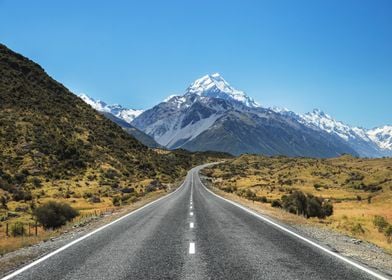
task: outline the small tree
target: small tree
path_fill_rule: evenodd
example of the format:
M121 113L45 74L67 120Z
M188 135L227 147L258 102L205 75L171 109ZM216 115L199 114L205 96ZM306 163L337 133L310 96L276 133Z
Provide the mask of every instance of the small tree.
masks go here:
M78 211L73 208L69 205L65 203L59 203L51 201L35 209L33 213L37 219L37 221L43 225L45 229L52 228L57 228L66 224L66 222L71 220L79 215Z

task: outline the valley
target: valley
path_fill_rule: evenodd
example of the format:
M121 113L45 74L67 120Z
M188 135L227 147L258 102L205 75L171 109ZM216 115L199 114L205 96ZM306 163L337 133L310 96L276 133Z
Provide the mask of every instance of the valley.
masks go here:
M392 1L207 1L56 1L0 0L0 280L159 280L163 279L178 280L392 280Z
M307 223L328 228L377 245L390 254L391 235L392 163L390 157L390 132L388 126L369 131L349 127L318 110L302 115L278 108L265 108L244 93L232 87L218 74L206 75L189 86L184 95L171 97L148 110L135 110L94 100L86 95L79 97L48 75L42 67L27 58L0 44L0 254L4 261L0 266L0 271L4 275L33 259L40 258L3 278L28 278L27 269L39 280L72 273L71 280L106 274L106 279L117 279L130 274L142 277L159 277L154 271L145 271L143 267L153 265L146 255L151 255L156 243L162 253L155 256L154 261L168 277L175 274L194 278L196 272L182 269L185 263L195 264L200 278L262 275L268 260L260 266L258 262L262 259L253 248L266 244L271 255L281 259L287 252L275 249L271 235L279 234L279 238L298 259L291 258L284 261L292 265L305 267L302 271L286 270L284 265L267 272L277 278L319 274L326 279L349 274L354 278L366 279L370 275L382 280L390 268L384 264L389 255L373 265L381 274L361 265L352 265L351 261L301 236L308 244L298 253L300 241L292 239L296 234L265 217L269 215L286 223ZM101 262L102 267L123 264L131 252L124 249L115 261L112 254L100 254L100 248L108 247L110 251L118 251L124 243L146 244L146 249L135 247L133 253L141 257L132 259L133 267L124 271L98 270L88 262ZM221 265L215 256L240 251L244 260L239 271L231 258L226 259L223 270L215 269ZM202 168L208 185L220 195L231 199L222 202L207 189L198 176ZM325 267L322 271L306 254L310 250ZM240 249L227 240L234 237L238 244L249 241ZM170 258L173 270L167 269L162 259ZM189 218L184 209L190 194ZM332 256L334 270L325 266ZM182 254L190 239L188 256ZM262 217L248 209L262 210ZM232 200L241 202L246 208L233 204ZM89 255L83 252L84 243L88 247ZM77 253L81 262L73 258L72 252ZM237 224L225 227L233 218ZM213 228L219 228L220 234L213 233ZM58 271L57 261L63 263ZM192 258L200 248L199 256ZM197 206L194 211L193 198Z

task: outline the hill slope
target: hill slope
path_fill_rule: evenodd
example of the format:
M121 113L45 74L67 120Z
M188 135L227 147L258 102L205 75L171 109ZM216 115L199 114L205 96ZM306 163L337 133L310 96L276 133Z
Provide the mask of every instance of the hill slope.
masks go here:
M171 183L185 174L191 166L205 161L211 154L192 154L182 151L169 152L149 149L127 133L119 126L105 117L46 74L38 64L10 50L5 45L0 45L0 198L6 203L0 207L0 216L3 210L13 210L18 209L16 202L23 202L23 211L30 212L29 203L33 204L50 199L60 199L69 200L78 207L89 208L93 207L87 199L95 195L111 206L111 197L122 194L122 188L132 188L134 196L138 197L144 194L149 183L154 180L158 180L162 183Z
M82 172L88 168L97 168L105 166L110 166L122 174L133 177L142 177L155 176L158 171L172 177L160 163L160 157L132 137L125 133L121 128L98 113L69 91L65 87L48 76L40 66L1 45L0 50L0 114L1 126L0 130L1 168L17 175L25 169L33 171L35 175L44 175L50 178L63 178Z

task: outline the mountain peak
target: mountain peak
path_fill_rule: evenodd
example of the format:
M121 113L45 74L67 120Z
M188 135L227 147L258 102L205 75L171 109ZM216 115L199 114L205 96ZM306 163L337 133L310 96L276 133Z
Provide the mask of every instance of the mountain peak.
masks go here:
M218 73L206 75L198 79L189 86L186 92L188 94L196 94L201 96L224 99L227 100L232 100L240 102L249 107L259 107L261 106L250 97L245 94L245 92L238 90L233 87Z
M317 108L314 108L311 113L307 113L310 115L316 115L322 117L329 118L327 119L332 119L332 117L331 117L323 111Z

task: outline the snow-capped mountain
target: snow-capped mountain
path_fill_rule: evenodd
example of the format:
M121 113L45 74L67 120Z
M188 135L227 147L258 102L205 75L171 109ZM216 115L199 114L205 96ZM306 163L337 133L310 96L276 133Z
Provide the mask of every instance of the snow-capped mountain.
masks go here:
M353 127L335 119L329 115L318 109L315 109L311 112L301 115L295 113L285 108L272 107L271 110L280 114L292 117L307 126L316 130L321 130L333 135L335 135L347 142L360 156L367 157L379 157L392 155L392 132L391 126L385 126L381 128L377 128L370 130L358 127Z
M263 108L243 92L233 88L218 74L204 76L193 83L186 89L183 95L172 96L151 109L144 112L132 122L132 124L154 138L158 143L171 149L180 148L196 151L214 150L227 152L237 155L243 153L260 153L270 155L309 156L324 157L337 156L343 153L357 154L351 147L337 136L333 136L321 130L315 130L305 125L294 118Z
M182 148L194 151L216 150L234 154L251 153L259 153L269 155L308 156L317 157L331 157L346 153L357 156L372 157L392 156L392 126L386 126L369 130L363 128L350 126L317 109L305 114L298 114L285 108L275 107L265 108L255 101L244 92L233 87L219 74L215 73L211 75L206 75L196 80L186 89L182 95L171 95L162 102L151 109L147 111L127 109L119 105L109 105L102 101L96 100L84 94L80 95L83 100L97 110L117 117L111 119L124 127L118 120L122 120L135 127L152 138L160 145L171 149Z
M198 79L191 84L186 91L186 94L191 95L195 94L202 97L206 97L217 98L230 101L235 101L241 103L246 106L254 108L261 106L242 91L236 89L226 82L224 78L218 73L215 73L211 75L206 75Z
M353 149L357 151L360 156L369 157L378 157L386 155L387 152L382 149L378 144L369 137L367 130L359 127L352 127L340 121L336 120L329 115L318 109L314 109L313 111L302 115L298 115L298 120L307 126L322 130L330 134L336 135L348 143Z
M382 126L384 127L375 128L368 131L367 132L368 137L372 139L381 149L390 150L392 155L392 126Z
M309 125L313 125L329 133L332 133L337 135L348 142L351 139L359 139L363 140L367 142L372 142L372 141L367 134L365 129L357 127L352 127L340 121L336 120L329 115L318 109L314 109L313 111L299 116L304 123Z
M143 110L139 110L129 109L125 108L120 105L117 104L109 105L102 101L94 99L85 94L81 94L78 96L88 104L98 111L103 112L110 113L118 118L119 118L127 122L127 123L131 123L134 119L142 113L143 113Z

